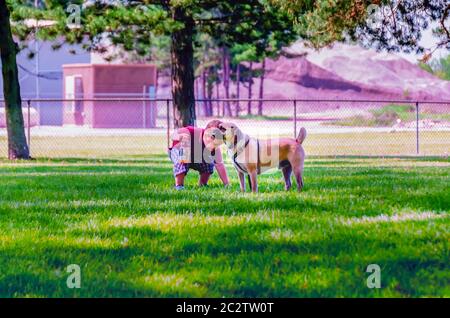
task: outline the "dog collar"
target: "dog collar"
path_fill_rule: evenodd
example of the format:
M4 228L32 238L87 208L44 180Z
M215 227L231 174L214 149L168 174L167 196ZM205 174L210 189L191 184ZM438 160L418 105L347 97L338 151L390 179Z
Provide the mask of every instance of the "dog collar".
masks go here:
M233 148L234 146L234 154L236 157L246 148L250 141L250 138L248 138L245 142L243 146L238 148L238 143L237 136L235 136L234 139Z

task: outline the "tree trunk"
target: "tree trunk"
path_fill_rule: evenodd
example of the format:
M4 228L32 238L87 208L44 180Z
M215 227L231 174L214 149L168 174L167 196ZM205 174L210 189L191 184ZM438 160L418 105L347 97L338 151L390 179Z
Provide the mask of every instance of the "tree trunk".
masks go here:
M236 77L236 81L237 79L236 86L236 99L237 97L236 106L236 117L239 117L240 107L240 63L237 64Z
M207 89L208 105L208 109L210 116L213 116L213 106L212 102L213 94L213 88L214 88L212 80L210 79L211 69L209 69L208 72L207 76L208 76L206 85Z
M265 59L263 59L262 64L262 71L260 79L259 95L258 110L258 115L261 116L263 115L263 102L262 100L264 96L264 86L265 72L265 68L266 64Z
M207 97L207 87L206 80L207 76L206 74L206 70L203 69L201 77L202 83L202 89L203 107L205 116L208 117L212 116L211 111L210 113L209 101Z
M196 100L200 99L201 97L200 98L199 85L199 79L197 76L194 80L195 97Z
M250 115L252 114L251 107L252 109L252 104L251 100L252 96L252 92L253 70L253 62L250 62L249 65L249 74L248 99L249 99L247 107L247 114Z
M13 39L11 31L9 10L5 0L0 0L0 50L2 66L3 83L3 89L5 101L6 122L8 138L8 159L30 159L29 150L26 139L24 126L24 122L22 110L17 64L16 60L17 48L16 44Z
M220 116L220 100L219 102L220 96L219 87L219 83L217 82L215 86L216 86L216 98L217 104L216 102L217 106L217 116Z
M225 94L225 98L228 100L224 102L224 107L223 112L224 116L231 116L231 108L229 100L228 102L229 97L229 93L230 73L230 58L228 48L224 47L222 50L223 56L223 82Z
M200 99L199 84L199 79L198 77L194 77L194 85L195 107L196 111L198 108L197 106L199 102L197 101ZM200 110L199 112L200 113L196 114L202 116L202 112Z
M171 38L172 77L172 90L174 113L174 124L175 128L183 127L195 124L196 117L195 110L194 80L193 55L193 50L194 22L192 18L188 16L183 8L174 8L172 14L174 20L184 23L184 28L173 32Z

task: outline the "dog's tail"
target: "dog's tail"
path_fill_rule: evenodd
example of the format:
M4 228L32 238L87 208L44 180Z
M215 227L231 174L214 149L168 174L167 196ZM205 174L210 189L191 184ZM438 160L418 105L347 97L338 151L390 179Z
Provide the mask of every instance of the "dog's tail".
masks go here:
M305 128L303 127L301 127L300 131L297 138L296 139L297 143L302 144L306 137L307 133Z

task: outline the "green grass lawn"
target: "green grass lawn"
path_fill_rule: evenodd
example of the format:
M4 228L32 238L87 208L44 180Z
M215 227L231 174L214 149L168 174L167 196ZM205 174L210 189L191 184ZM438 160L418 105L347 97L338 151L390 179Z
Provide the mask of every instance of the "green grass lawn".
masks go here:
M0 159L0 297L82 297L191 296L195 297L268 296L308 297L313 296L356 296L369 297L450 296L449 212L450 208L450 160L435 158L394 158L380 159L353 157L331 158L310 157L306 162L304 193L284 192L279 172L260 177L260 194L239 193L234 171L229 170L234 182L232 189L223 189L214 175L210 187L200 189L196 186L197 174L190 174L185 191L177 192L172 189L171 167L165 156L154 156L153 159L107 160L100 161L76 159L40 160L30 163L10 163ZM79 264L81 268L81 289L66 288L66 267L70 264ZM381 289L370 289L365 285L368 275L365 271L369 263L381 266Z

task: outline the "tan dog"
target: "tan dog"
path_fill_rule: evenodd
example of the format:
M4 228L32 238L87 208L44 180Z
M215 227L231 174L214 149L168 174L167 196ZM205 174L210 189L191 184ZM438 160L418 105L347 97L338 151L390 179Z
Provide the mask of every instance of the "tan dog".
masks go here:
M297 138L280 138L261 140L250 137L244 133L233 123L221 123L218 127L223 134L224 142L227 145L229 154L238 173L240 182L241 191L245 191L245 174L249 175L249 182L253 192L258 192L257 175L269 169L277 167L282 170L285 182L285 190L291 189L291 174L293 170L297 183L297 188L299 192L303 187L303 170L305 154L302 144L306 137L306 129L302 127Z

